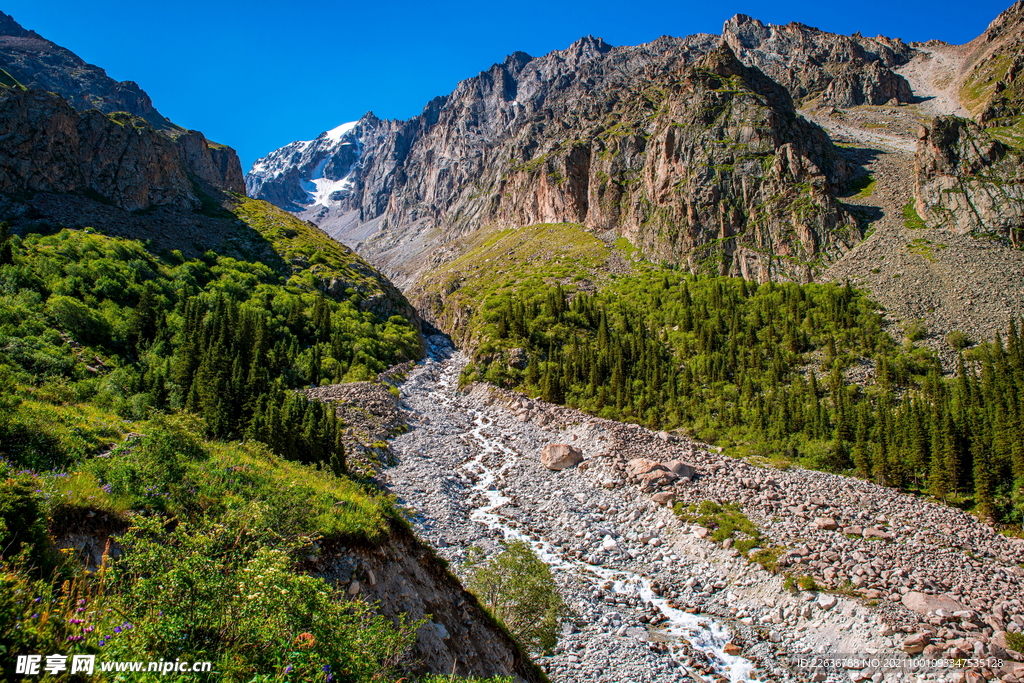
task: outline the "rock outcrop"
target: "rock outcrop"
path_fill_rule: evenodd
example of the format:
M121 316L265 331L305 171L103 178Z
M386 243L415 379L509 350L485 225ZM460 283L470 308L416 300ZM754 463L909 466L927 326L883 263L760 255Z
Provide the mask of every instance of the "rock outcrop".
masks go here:
M680 39L665 37L644 46L615 48L588 36L567 49L535 59L519 52L429 104L421 115L405 122L382 122L368 115L334 144L327 133L308 143L295 143L257 162L249 178L250 192L301 212L334 236L356 247L403 286L415 281L431 267L460 253L460 240L482 228L510 228L542 222L573 222L595 232L623 235L652 255L699 271L739 274L762 280L775 276L808 279L817 265L836 258L860 237L853 220L832 197L851 172L822 132L796 115L789 93L759 72L745 66L713 36L701 35ZM335 163L325 148L346 146L359 154Z
M197 131L183 131L174 138L157 131L144 119L125 113L105 114L95 109L79 112L55 94L15 87L0 87L0 136L5 142L0 148L0 193L21 195L41 192L82 194L130 211L162 206L198 209L203 182L209 188L239 192L244 191L239 161L232 149L210 143Z
M819 95L822 104L837 107L850 107L863 104L880 105L892 101L906 103L914 101L909 82L891 69L910 61L916 51L901 40L883 37L869 38L856 34L849 36L830 33L795 22L780 26L768 25L742 14L738 14L725 23L722 37L743 63L756 67L788 89L795 100Z
M429 619L418 631L411 655L417 673L441 673L477 677L508 676L518 683L541 681L541 675L512 639L482 608L476 598L465 590L431 550L406 529L396 527L387 542L374 547L339 548L305 569L344 589L352 597L376 603L380 613L392 618Z
M78 110L97 109L105 113L126 112L145 119L158 130L176 127L156 110L149 96L133 81L116 81L108 76L102 68L87 63L72 52L23 27L10 16L0 12L0 66L25 87L59 94Z
M238 157L231 148L208 141L201 133L176 126L155 109L149 96L132 81L116 82L103 69L85 62L74 53L20 26L14 19L0 11L0 113L5 139L0 177L0 191L19 193L48 192L93 194L114 205L133 211L157 206L200 207L199 193L220 190L245 193L244 178Z
M1024 236L1024 158L1019 150L1010 148L974 122L954 117L938 117L920 130L915 167L915 192L917 212L928 226L946 229L958 234L975 233L992 233L1008 239L1015 245L1020 245Z

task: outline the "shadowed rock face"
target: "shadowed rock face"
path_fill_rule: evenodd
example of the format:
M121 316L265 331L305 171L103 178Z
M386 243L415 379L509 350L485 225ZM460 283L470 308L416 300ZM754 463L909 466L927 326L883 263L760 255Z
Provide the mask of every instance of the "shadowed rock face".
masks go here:
M1024 161L1019 150L1012 150L973 122L955 117L938 117L920 130L915 165L915 191L917 211L928 226L943 228L959 234L986 232L1009 238L1018 247L1024 237Z
M147 95L133 81L115 82L101 68L85 63L77 55L20 26L13 18L0 12L0 66L15 82L4 76L0 92L0 125L7 136L0 154L0 191L11 193L39 192L74 193L90 192L119 207L133 211L158 206L194 208L200 205L193 180L210 189L244 193L244 179L238 157L232 149L208 141L201 133L180 128L160 115Z
M175 127L155 109L150 98L134 81L118 82L108 76L103 69L87 63L72 52L47 40L35 32L24 29L10 16L0 12L0 66L26 87L57 93L66 99L75 109L84 110L96 108L105 113L126 112L145 119L158 129Z
M244 189L239 162L232 149L209 144L199 132L181 130L175 139L156 131L143 119L122 113L108 115L94 109L83 112L76 111L60 96L35 90L1 87L0 92L0 136L6 141L0 148L0 192L20 195L40 192L85 194L130 211L159 206L198 208L201 204L193 179L214 189L237 191Z
M847 36L830 33L795 22L781 26L766 25L743 14L738 14L726 22L723 29L723 38L744 64L755 66L785 87L796 100L820 95L821 103L838 107L850 107L863 104L880 105L892 100L905 103L914 101L909 83L890 69L910 61L916 51L900 40L883 37L867 38L859 35Z
M428 104L421 115L402 123L365 118L360 123L358 160L343 165L354 181L343 192L299 213L368 256L400 284L407 284L459 252L459 240L482 228L507 228L542 222L575 222L595 231L624 235L653 255L695 269L765 279L774 274L807 280L816 266L845 251L859 237L853 221L831 196L850 173L821 130L796 116L790 94L759 71L746 67L714 36L700 35L682 39L664 37L647 45L617 48L589 36L566 49L535 59L519 52ZM302 169L319 168L331 157L321 138L311 143L296 143L258 161L248 179L251 193L280 203L311 197Z

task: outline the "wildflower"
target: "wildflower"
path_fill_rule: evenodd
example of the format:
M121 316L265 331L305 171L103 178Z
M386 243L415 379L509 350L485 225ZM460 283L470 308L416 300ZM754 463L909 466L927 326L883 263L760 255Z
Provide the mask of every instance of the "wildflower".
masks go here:
M114 633L116 634L120 634L121 632L121 627L115 627L114 629Z
M296 646L303 649L312 647L316 644L316 639L311 633L303 632L296 637L293 643Z

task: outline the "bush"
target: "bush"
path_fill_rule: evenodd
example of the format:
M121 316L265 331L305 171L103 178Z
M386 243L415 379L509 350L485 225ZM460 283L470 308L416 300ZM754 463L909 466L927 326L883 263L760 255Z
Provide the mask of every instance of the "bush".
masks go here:
M24 550L34 565L44 559L47 545L46 523L45 516L42 512L40 495L36 493L35 479L26 473L0 480L0 557L11 558ZM0 468L0 475L5 475L4 468Z
M527 648L536 652L548 652L556 645L559 619L565 612L565 604L559 594L550 569L527 544L521 541L505 543L503 550L484 564L473 568L469 576L468 587L491 613Z
M916 320L905 323L904 332L908 340L913 342L922 340L927 336L928 332L923 320Z
M949 346L958 351L965 349L973 344L972 340L964 333L954 330L947 334L945 338L946 341Z
M816 591L820 589L813 577L809 575L802 575L797 580L797 584L800 590L809 591Z
M102 341L106 336L108 327L105 321L97 315L87 306L78 300L67 296L54 295L48 301L46 307L47 314L52 318L58 327L72 335L76 340L84 342Z

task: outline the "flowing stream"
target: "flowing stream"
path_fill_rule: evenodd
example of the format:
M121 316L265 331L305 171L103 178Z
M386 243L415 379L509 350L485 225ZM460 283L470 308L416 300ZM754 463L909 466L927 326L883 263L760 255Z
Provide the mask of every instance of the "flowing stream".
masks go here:
M460 405L458 398L458 378L463 365L461 354L453 353L447 342L434 337L429 342L430 357L425 363L437 363L439 372L430 398L454 410L471 416L474 426L466 436L476 443L476 455L461 467L474 474L476 481L472 488L487 502L471 512L470 519L499 533L507 539L525 541L556 572L586 572L604 581L612 581L614 593L627 597L634 596L654 606L667 620L656 630L669 646L673 656L680 654L683 639L694 649L705 653L718 672L733 681L751 681L752 662L742 657L726 654L723 647L730 641L729 630L709 617L689 613L671 606L668 600L657 595L652 588L652 581L642 574L599 566L566 557L555 545L544 539L529 535L516 528L497 511L512 499L503 494L497 485L502 476L521 456L516 451L484 433L490 422L482 411ZM497 469L488 466L488 461L501 463ZM691 671L690 675L700 680L704 680Z

